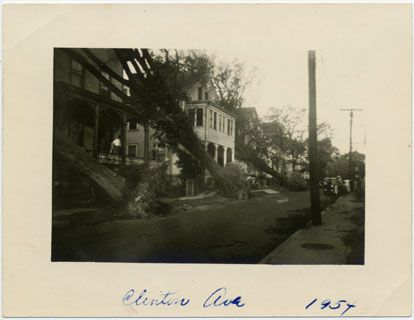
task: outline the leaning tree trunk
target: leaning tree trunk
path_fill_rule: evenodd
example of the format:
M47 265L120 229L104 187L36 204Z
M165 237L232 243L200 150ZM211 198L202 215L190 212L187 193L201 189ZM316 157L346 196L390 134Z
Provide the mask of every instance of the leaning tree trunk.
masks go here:
M236 139L236 142L238 158L243 161L247 162L251 164L256 168L264 172L269 174L273 177L280 181L283 181L283 175L279 173L275 170L267 165L267 163L261 158L257 157L257 152L253 149L244 145L239 139Z
M156 190L158 185L162 183L162 179L166 172L167 165L165 162L161 163L150 164L148 161L141 170L142 174L140 181L136 187L131 191L130 197L125 206L125 211L131 216L143 218L148 216L154 213L156 209Z
M126 182L124 178L102 164L90 155L85 152L84 149L73 142L58 128L54 128L54 156L59 160L65 162L68 166L86 176L110 198L114 204L118 205L120 210L134 217L145 217L152 213L155 207L155 193L157 184L160 178L165 171L165 163L152 165L146 164L141 169L142 175L138 184L130 190L126 187Z
M55 127L54 130L54 156L58 159L62 160L74 169L88 177L94 184L101 188L112 201L117 202L124 200L127 194L126 190L125 179L99 162L90 155L86 153L84 149L72 142L60 129Z
M226 171L220 166L215 161L207 152L204 146L199 139L192 129L182 134L179 139L179 143L183 148L203 165L209 172L212 178L215 182L220 191L224 196L231 197L236 197L239 190L234 182L226 176Z

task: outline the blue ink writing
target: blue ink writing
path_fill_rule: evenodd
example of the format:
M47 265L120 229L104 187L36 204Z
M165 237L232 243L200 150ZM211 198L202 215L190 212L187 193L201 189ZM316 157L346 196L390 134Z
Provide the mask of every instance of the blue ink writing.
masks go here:
M320 309L323 310L327 308L331 310L336 310L342 308L344 309L340 316L343 316L346 312L352 308L356 307L355 303L350 303L345 300L339 300L333 303L330 299L326 299L320 303ZM309 309L312 305L314 305L318 299L314 298L308 305L306 305L305 309Z
M160 305L168 306L177 305L183 307L187 305L191 300L187 298L176 297L176 292L165 291L167 292L160 292L160 295L156 297L152 297L147 294L147 289L145 289L136 295L134 289L132 289L127 292L123 298L123 303L126 305L133 305L140 306L138 305L149 306L162 306Z
M237 307L242 307L245 305L242 301L241 295L231 299L226 297L227 291L226 287L221 287L213 292L205 301L203 305L204 308L211 307L217 307L222 306L226 307L230 305L234 305Z

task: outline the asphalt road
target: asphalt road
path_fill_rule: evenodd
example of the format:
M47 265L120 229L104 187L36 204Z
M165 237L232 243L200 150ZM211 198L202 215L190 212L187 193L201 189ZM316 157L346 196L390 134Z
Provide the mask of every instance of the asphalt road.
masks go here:
M208 203L175 215L145 219L124 220L53 230L52 251L52 261L91 261L114 262L152 262L175 263L257 263L295 231L299 228L307 214L306 210L309 206L309 192L287 192L279 194L271 194L250 200L236 201L224 201L212 203L213 199ZM321 198L325 203L326 199L321 193Z

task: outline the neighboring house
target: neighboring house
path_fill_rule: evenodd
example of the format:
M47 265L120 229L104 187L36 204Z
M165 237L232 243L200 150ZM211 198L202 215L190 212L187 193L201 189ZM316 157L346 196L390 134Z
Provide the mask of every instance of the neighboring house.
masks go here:
M189 115L193 125L194 131L202 142L207 152L220 166L224 166L228 163L234 161L235 147L235 119L232 113L226 110L215 102L217 95L212 84L204 85L196 83L187 88L188 100L183 103L183 109ZM171 174L178 174L179 170L175 164L178 159L176 155L167 150L166 155L170 157L171 166L169 170Z
M232 113L226 110L215 102L217 98L213 86L201 86L197 84L188 91L189 99L185 106L185 110L193 120L194 131L203 143L210 156L221 166L234 160L235 138L235 119Z

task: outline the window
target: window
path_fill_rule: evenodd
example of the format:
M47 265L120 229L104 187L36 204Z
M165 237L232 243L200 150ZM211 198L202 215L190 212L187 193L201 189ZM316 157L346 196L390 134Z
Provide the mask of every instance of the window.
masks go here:
M110 97L111 93L109 88L101 81L99 83L99 92L100 94L105 96L106 97ZM110 81L111 80L109 74L103 71L101 71L102 76L108 80Z
M196 123L197 126L203 126L203 117L204 109L202 108L197 108Z
M135 121L132 121L128 122L128 130L138 130L138 123Z
M227 134L230 135L231 135L231 121L229 118L227 121Z
M194 126L195 120L195 110L193 109L189 109L188 113L190 120L189 119L191 126Z
M213 128L213 112L214 111L210 110L210 118L209 116L210 124L210 128Z
M220 113L219 118L219 130L221 133L222 129L222 116Z
M135 144L130 144L132 145L128 145L128 149L127 152L128 156L136 157L137 153L137 145Z
M223 117L223 121L222 132L225 133L225 129L226 119L224 115Z
M214 125L213 126L214 130L217 130L217 114L218 113L214 112Z
M123 85L122 88L123 92L128 96L130 96L130 90L129 86ZM127 80L128 80L128 78L127 74L125 70L123 70L123 78Z
M75 86L78 87L83 88L84 86L84 70L82 65L77 61L72 59L71 61L70 70L70 83Z
M198 89L198 100L201 101L202 99L202 89L200 86Z
M209 96L208 92L205 92L205 100L209 100Z

